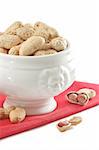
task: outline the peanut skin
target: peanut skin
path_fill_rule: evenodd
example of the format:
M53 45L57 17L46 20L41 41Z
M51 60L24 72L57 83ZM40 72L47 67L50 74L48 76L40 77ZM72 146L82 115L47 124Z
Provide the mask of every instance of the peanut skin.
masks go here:
M45 43L45 39L39 36L33 36L31 37L26 41L22 43L19 53L19 55L26 56L33 55L35 51L40 50L38 49L42 49L41 48Z
M12 47L17 45L23 42L17 35L12 35L4 34L0 36L0 47L3 48L8 49L12 48Z
M70 124L66 119L66 121L60 122L57 124L57 127L60 132L63 132L68 130L72 128L71 122ZM60 127L60 125L61 125L61 126Z
M9 116L11 123L17 123L23 121L25 119L26 113L24 109L19 107L16 107L16 109L12 110L9 115Z
M14 35L16 34L16 30L21 27L23 27L22 23L19 21L14 22L12 25L11 25L5 30L5 34L9 34Z

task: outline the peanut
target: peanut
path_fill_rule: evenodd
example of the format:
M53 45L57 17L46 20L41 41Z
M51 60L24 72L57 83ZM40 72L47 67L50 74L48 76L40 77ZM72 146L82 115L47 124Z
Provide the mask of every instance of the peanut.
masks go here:
M6 109L2 108L0 108L0 120L3 119L7 119L9 116L8 111Z
M34 31L33 28L27 27L26 26L24 27L19 28L16 30L16 34L21 38L24 40L26 40L32 36L34 35Z
M19 21L14 22L12 25L11 25L5 30L5 34L12 34L10 35L14 34L15 36L16 32L16 28L17 29L23 26L21 22Z
M6 108L0 108L0 119L5 119L9 118L9 113L16 108L13 106L10 107Z
M32 28L30 29L34 30L34 28L32 24L28 23L27 23L23 26L25 27Z
M26 40L28 41L23 42L20 49L19 54L19 55L30 56L28 55L33 55L35 51L40 50L38 49L42 49L41 48L45 43L45 39L39 36L33 36L28 39Z
M0 32L0 36L4 33Z
M8 114L17 107L13 106L10 106L10 107L5 108L8 113Z
M13 55L19 55L19 50L21 46L21 44L16 46L15 46L10 49L8 53L8 54Z
M87 104L89 101L88 95L85 93L79 93L77 97L78 104L83 106Z
M62 37L59 37L52 39L50 45L51 43L51 47L56 50L59 51L66 49L68 45L67 41L63 38Z
M43 46L42 44L41 51L42 49L45 50L51 49L51 44L49 43L45 43Z
M0 48L0 53L4 53L7 54L8 50L3 48Z
M69 102L75 104L82 105L82 106L87 104L89 101L89 99L86 93L80 93L73 91L72 91L68 93L66 97L68 101Z
M16 109L12 110L9 115L10 121L13 123L17 123L23 121L25 119L26 113L24 109L20 107L16 107Z
M36 31L39 27L40 28L42 29L42 28L47 30L48 29L48 25L47 25L44 23L39 21L34 24L34 28Z
M72 127L71 123L66 120L62 122L59 122L57 125L58 130L61 132L67 131L68 130L72 128Z
M39 50L35 52L34 55L35 56L46 55L46 51L44 50Z
M0 35L0 52L12 55L30 56L46 55L53 54L59 52L63 50L69 46L68 41L66 40L62 37L60 37L57 31L57 30L50 26L42 22L37 22L33 25L28 23L23 25L20 21L16 21L5 30L5 32L1 32ZM22 44L21 45L21 46L18 45Z
M37 22L34 24L34 28L35 30L40 29L44 29L48 32L49 36L49 39L52 39L59 36L59 35L56 29L53 28L49 26L42 22Z
M4 108L0 108L0 119L4 119L5 117L5 109Z
M44 38L45 38L46 43L48 40L49 42L48 38L49 40L49 33L44 29L39 29L35 31L34 34L36 36L40 36Z
M48 55L57 53L58 52L52 49L47 49L49 50L39 50L34 53L34 56L44 55Z
M53 49L49 49L47 50L46 51L46 55L55 54L57 53L57 51Z
M96 96L96 91L92 89L87 88L83 88L77 91L78 92L72 91L67 94L67 99L70 103L79 104L77 105L82 105L82 106L87 104L89 101L91 99Z
M48 39L52 39L59 36L59 35L56 29L55 29L51 27L49 27L47 31L49 32L49 34L50 38Z
M7 49L13 48L12 47L17 45L23 42L17 35L12 35L4 34L0 36L0 47Z

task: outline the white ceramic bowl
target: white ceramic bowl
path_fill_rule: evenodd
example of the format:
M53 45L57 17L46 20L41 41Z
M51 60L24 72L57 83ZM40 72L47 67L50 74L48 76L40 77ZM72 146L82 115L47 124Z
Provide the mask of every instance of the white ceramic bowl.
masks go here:
M73 66L73 61L71 53L72 52L68 49L63 51L56 54L43 56L16 56L4 54L0 54L0 92L6 95L7 95L7 97L4 103L4 107L13 106L20 106L25 108L27 112L28 115L42 114L47 113L53 111L56 107L57 106L56 102L53 97L59 94L70 86L73 82L75 78L75 69Z

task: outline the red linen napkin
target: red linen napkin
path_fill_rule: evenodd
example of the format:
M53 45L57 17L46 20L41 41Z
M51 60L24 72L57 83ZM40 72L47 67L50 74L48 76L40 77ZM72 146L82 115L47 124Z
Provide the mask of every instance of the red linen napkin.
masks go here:
M87 109L95 106L99 104L99 85L97 84L93 84L89 83L79 82L75 81L71 86L70 88L69 88L65 91L57 96L55 96L55 100L56 100L58 104L56 110L53 111L53 112L43 115L32 116L26 117L26 118L23 122L16 124L11 124L9 120L8 119L4 120L0 120L0 138L2 138L10 136L28 130L44 125L52 122L65 117L76 113ZM81 106L73 104L71 104L66 100L65 95L70 91L76 91L80 89L81 88L91 88L95 90L97 94L96 95L93 99L89 101L89 103L85 106ZM1 95L0 96L0 105L1 107L4 100L5 100L5 96Z

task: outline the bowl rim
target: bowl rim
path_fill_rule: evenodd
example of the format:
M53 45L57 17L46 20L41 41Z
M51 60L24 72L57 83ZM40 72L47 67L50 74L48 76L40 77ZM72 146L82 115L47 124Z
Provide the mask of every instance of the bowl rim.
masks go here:
M69 52L70 52L72 51L68 48L66 49L65 49L61 51L54 54L48 55L32 56L23 56L15 55L11 55L3 53L0 53L0 57L2 57L3 56L6 60L6 58L17 59L27 59L25 60L29 59L33 59L34 61L34 59L45 58L53 57L65 54Z

